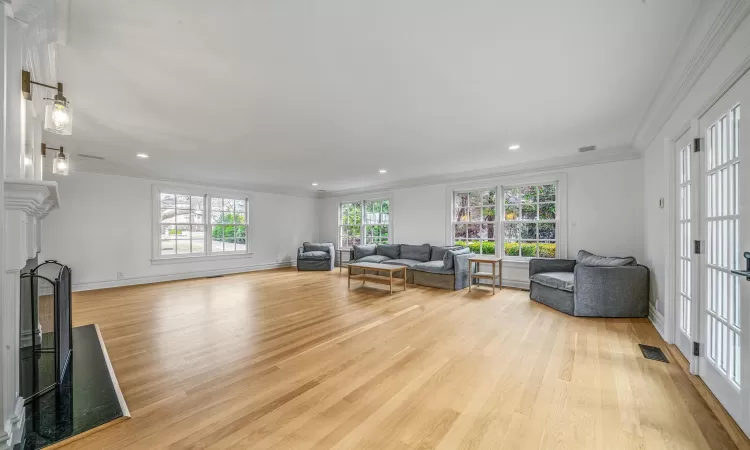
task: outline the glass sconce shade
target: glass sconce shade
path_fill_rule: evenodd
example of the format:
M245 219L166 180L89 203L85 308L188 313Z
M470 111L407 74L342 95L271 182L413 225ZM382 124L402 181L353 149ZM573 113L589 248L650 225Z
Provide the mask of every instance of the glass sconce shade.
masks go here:
M44 129L53 133L64 135L72 135L73 109L65 100L56 100L52 103L47 105L45 109L45 120Z
M64 153L61 152L60 151L53 161L53 174L57 174L60 175L67 176L69 172L69 161L67 157Z

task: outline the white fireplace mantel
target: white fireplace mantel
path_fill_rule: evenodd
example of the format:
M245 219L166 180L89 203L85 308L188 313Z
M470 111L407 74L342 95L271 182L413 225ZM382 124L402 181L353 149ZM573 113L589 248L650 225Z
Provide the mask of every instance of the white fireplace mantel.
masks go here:
M10 179L6 178L4 181L4 200L6 211L16 210L20 210L37 219L43 219L51 210L59 207L58 187L57 182L25 179Z

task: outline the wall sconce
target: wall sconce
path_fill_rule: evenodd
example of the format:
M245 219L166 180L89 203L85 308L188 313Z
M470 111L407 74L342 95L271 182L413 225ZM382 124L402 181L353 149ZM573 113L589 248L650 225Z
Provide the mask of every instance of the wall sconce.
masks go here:
M45 120L44 129L53 133L64 135L71 135L72 131L73 111L66 98L63 94L63 84L58 82L56 87L36 82L31 79L30 72L24 70L22 73L22 89L23 95L26 100L31 100L31 86L32 84L56 90L57 92L53 99L45 98L45 100L53 100L53 104L48 104L45 108Z
M56 174L66 176L69 174L69 159L65 154L62 146L58 149L48 147L43 142L41 151L42 157L46 157L47 150L58 151L58 155L54 158L53 163L53 174Z

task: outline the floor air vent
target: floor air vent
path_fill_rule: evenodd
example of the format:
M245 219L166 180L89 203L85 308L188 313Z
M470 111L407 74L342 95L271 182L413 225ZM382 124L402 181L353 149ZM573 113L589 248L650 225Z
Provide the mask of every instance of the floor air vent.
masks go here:
M643 355L646 359L654 360L662 362L669 363L669 361L666 356L660 348L641 344L638 344L641 350Z
M206 279L217 278L223 277L225 275L213 275L211 276L207 276L205 277Z

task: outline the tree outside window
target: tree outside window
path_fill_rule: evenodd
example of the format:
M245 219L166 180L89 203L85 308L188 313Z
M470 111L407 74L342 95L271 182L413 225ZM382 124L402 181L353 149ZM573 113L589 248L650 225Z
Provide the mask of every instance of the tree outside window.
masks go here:
M546 258L552 258L556 257L557 241L557 199L556 184L544 184L503 188L503 216L502 220L504 245L503 252L504 256L531 258L535 257Z
M466 246L470 248L472 252L482 254L495 254L496 250L496 189L491 189L462 192L455 192L453 198L453 208L452 227L454 244Z

